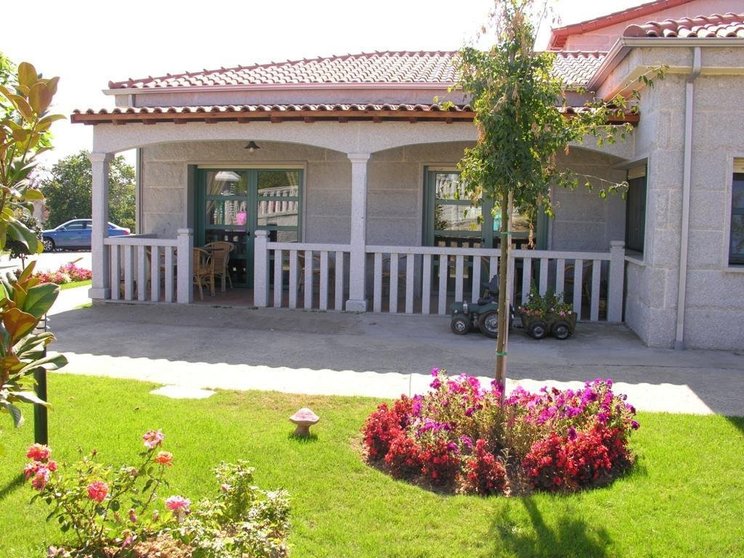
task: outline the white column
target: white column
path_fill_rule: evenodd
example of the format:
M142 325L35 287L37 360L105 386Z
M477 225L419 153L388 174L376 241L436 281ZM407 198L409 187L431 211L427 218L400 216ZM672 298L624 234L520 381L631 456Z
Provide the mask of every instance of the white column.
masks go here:
M350 242L351 246L349 298L346 302L346 311L366 312L367 308L366 291L366 273L365 269L366 257L367 178L367 163L370 157L369 153L350 153L348 157L352 164L352 171L351 228Z
M622 322L623 300L625 265L625 253L623 241L610 241L610 251L611 257L610 262L608 294L608 313L607 318L609 322Z
M254 306L261 308L268 306L268 299L269 281L268 266L269 262L267 245L268 239L268 231L264 230L255 230L254 247Z
M182 304L187 304L193 302L193 232L191 228L177 229L177 303Z
M89 155L92 165L92 235L91 240L92 276L92 287L89 291L89 296L93 299L110 299L110 275L109 254L107 248L104 244L104 240L108 235L108 217L109 167L112 155L108 153L98 153L94 152Z

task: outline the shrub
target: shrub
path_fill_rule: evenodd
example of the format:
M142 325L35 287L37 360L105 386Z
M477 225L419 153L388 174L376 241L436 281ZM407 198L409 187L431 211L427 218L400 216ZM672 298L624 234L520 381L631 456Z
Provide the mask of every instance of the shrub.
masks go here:
M38 272L33 275L39 278L41 283L65 284L74 282L84 281L92 279L92 271L77 266L73 263L69 263L62 266L57 271L43 272Z
M546 387L535 394L519 388L505 399L495 383L486 391L476 378L464 374L450 379L443 370L434 369L430 392L410 398L403 396L390 407L382 403L367 420L363 429L369 462L381 464L394 476L451 490L484 495L503 493L512 489L553 491L574 490L610 481L632 465L633 457L628 446L630 432L639 426L634 419L635 409L625 402L625 396L613 394L611 380L593 380L579 390L560 390Z
M287 555L288 503L285 491L266 492L253 485L253 470L243 461L233 464L221 464L215 471L220 488L215 500L204 500L193 506L188 498L174 494L161 502L157 491L168 486L164 473L174 465L173 454L162 450L164 435L154 429L143 436L145 450L141 452L139 465L116 468L98 463L95 452L68 466L58 465L51 457L51 449L37 444L30 447L26 455L30 460L23 472L38 493L31 500L41 499L53 508L47 519L57 521L63 533L71 532L75 538L75 546L68 548L50 547L48 555L61 557L160 556L165 558L197 555L207 557L240 557L248 555L258 558L280 558Z

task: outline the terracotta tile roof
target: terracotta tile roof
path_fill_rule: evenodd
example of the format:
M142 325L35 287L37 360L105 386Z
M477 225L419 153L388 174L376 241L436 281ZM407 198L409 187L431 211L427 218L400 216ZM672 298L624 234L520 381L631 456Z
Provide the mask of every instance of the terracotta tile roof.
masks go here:
M598 52L576 52L562 51L556 53L553 69L553 73L562 80L567 87L581 87L587 84L606 57L606 53Z
M570 35L584 33L592 31L641 17L653 14L659 11L675 7L692 2L693 0L658 0L602 16L589 20L568 25L563 27L552 29L548 47L550 49L559 49L564 47L567 39Z
M400 84L420 83L450 85L455 81L455 73L452 61L457 52L439 51L427 52L387 51L383 52L368 53L243 66L232 68L137 79L108 83L111 89L133 88L144 89L214 86L286 85L315 84Z
M727 13L707 16L699 16L691 18L670 19L659 22L650 22L640 25L631 25L626 28L623 34L624 37L660 37L669 38L673 37L684 38L744 38L744 14Z

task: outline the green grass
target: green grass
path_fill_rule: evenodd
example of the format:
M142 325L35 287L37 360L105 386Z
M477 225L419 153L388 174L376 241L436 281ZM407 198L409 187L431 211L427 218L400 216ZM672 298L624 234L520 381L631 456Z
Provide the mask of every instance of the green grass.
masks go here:
M60 286L60 290L64 290L69 289L92 285L92 280L85 280L83 281L79 281L61 284Z
M256 482L265 489L284 487L291 493L292 517L291 545L294 557L638 557L744 557L744 419L643 413L639 418L642 426L632 440L640 461L632 474L604 488L569 496L537 495L525 498L488 498L437 495L394 480L363 464L358 453L360 425L378 402L372 399L289 395L260 392L221 392L206 401L173 400L148 394L153 386L144 383L60 375L50 377L50 441L58 460L74 460L77 448L96 448L103 459L116 463L132 462L140 448L140 435L149 428L161 428L166 434L166 448L176 456L169 493L182 493L194 500L215 490L211 470L220 460L248 459L256 466ZM31 421L20 430L8 430L9 419L2 415L4 456L0 456L0 557L9 558L43 557L45 545L61 541L56 526L45 524L45 505L28 505L33 490L19 480L25 449L34 436ZM292 438L288 416L301 406L310 406L322 419L314 428L318 439L303 442Z

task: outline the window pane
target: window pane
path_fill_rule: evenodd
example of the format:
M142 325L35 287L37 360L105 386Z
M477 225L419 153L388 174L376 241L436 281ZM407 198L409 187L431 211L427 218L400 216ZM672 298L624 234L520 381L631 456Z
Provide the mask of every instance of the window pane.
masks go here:
M259 196L273 196L277 195L284 196L290 195L297 196L299 192L300 174L300 170L275 170L263 171L258 171L258 184Z
M300 172L295 170L287 171L271 171L258 171L258 227L272 226L291 227L298 227L299 193ZM280 233L276 238L283 238L287 236ZM296 237L297 233L291 233Z
M479 232L481 229L482 217L482 209L478 207L441 203L437 203L435 211L435 230L442 231L470 231Z
M246 200L207 200L206 205L207 225L214 225L245 226L247 217L246 204Z
M737 209L744 209L744 174L734 174L733 187L732 208Z
M206 172L207 196L230 195L247 195L247 177L246 173L229 170L221 170L219 171L210 171Z
M465 190L464 185L460 183L460 177L459 173L451 173L439 172L435 174L435 194L437 199L447 200L466 199Z
M744 215L732 215L730 249L731 263L744 263Z

